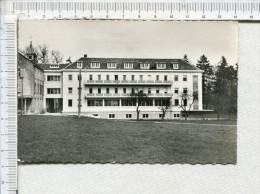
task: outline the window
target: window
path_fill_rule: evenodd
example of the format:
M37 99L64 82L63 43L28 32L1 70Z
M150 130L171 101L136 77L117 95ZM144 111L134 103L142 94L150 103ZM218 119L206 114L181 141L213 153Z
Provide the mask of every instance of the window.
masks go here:
M103 100L101 99L97 99L93 100L88 100L87 102L89 107L90 106L103 106Z
M148 88L148 94L151 94L151 88Z
M166 63L157 63L157 69L166 69Z
M98 92L100 95L101 92L101 88L98 88Z
M119 106L119 100L105 100L105 106Z
M47 88L47 94L60 94L61 90L60 88Z
M184 99L183 102L183 106L187 106L187 99Z
M144 99L141 103L141 106L153 106L153 100L149 99L145 100Z
M49 66L51 67L49 68L59 68L59 67L58 63L57 65L53 64Z
M168 99L155 99L155 106L169 106L170 104L170 100Z
M100 68L100 63L98 62L91 62L90 65L91 68Z
M69 87L68 89L68 93L71 94L72 94L72 87Z
M175 99L175 104L173 105L178 106L179 106L179 99Z
M140 77L140 81L143 81L143 75L138 76Z
M163 114L159 114L159 118L162 118L163 116Z
M81 69L82 67L83 69L83 62L79 61L77 63L77 68Z
M68 99L68 106L71 107L72 107L72 99Z
M109 94L109 88L106 88L106 93Z
M131 93L135 93L135 89L133 88L131 88Z
M177 88L175 88L174 91L175 94L178 94L179 93L179 89Z
M68 75L68 80L71 81L72 79L72 75Z
M131 80L134 81L135 80L135 76L133 75L131 75Z
M186 94L187 94L187 88L183 88L183 93Z
M143 69L149 69L150 65L149 63L140 63L140 68Z
M117 95L118 92L118 88L115 88L115 92Z
M183 115L181 116L185 117L185 114L187 118L188 116L188 114L183 113Z
M110 80L110 79L109 75L106 75L106 80Z
M117 67L117 63L109 62L111 63L107 63L107 68L116 68Z
M183 81L187 81L187 75L183 75Z
M178 81L178 75L174 75L174 81Z
M109 114L109 118L115 118L115 114Z
M89 75L89 80L93 80L93 75Z
M157 75L156 76L156 81L159 81L159 77L161 76Z
M160 91L158 88L156 91L157 94L161 92Z
M133 63L124 63L124 68L128 69L132 69L133 67Z
M175 119L176 118L179 118L180 116L180 114L174 114Z
M118 79L118 75L115 75L115 79L117 82Z
M126 75L123 75L123 80L126 81Z
M123 88L123 92L125 95L126 92L126 88Z
M132 114L126 114L126 118L132 118Z
M121 104L123 106L136 106L136 101L134 100L127 100L129 99L126 100L122 99Z
M47 81L60 81L60 77L62 76L47 76Z
M166 74L164 77L164 81L167 81L168 77Z
M101 79L101 75L98 75L98 79L100 82Z
M89 93L92 94L93 93L93 89L91 88L89 88Z
M148 118L149 115L147 114L143 114L143 118Z
M173 63L173 69L178 69L178 63Z

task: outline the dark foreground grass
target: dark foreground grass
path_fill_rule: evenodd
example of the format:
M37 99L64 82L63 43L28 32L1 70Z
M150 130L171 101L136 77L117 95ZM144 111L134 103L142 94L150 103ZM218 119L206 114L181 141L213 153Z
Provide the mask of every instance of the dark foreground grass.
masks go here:
M22 162L45 163L147 163L151 164L158 163L166 163L170 164L177 163L202 164L209 164L216 163L221 164L236 163L236 156L237 150L236 141L237 137L236 132L236 123L225 122L224 124L206 121L195 122L189 121L187 123L177 122L135 121L113 120L95 119L83 117L47 116L19 116L18 127L18 152L19 158Z

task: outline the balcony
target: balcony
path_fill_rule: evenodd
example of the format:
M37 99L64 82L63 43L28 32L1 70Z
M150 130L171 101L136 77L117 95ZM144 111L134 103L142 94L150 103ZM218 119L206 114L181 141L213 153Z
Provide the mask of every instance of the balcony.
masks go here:
M113 93L115 94L107 93L99 93L93 94L87 93L86 95L85 93L85 98L101 98L99 97L108 98L130 98L129 93ZM148 99L149 97L158 98L168 98L172 97L172 93L151 93L149 94L148 95Z
M168 86L172 85L172 81L162 81L144 80L112 80L85 80L84 83L86 85L159 85Z

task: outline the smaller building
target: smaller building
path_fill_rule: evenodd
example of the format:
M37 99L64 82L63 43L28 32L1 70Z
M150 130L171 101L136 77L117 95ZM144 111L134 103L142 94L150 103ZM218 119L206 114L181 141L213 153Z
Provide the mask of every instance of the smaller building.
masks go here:
M35 64L36 56L34 52L33 51L32 44L30 44L30 47L27 54L25 55L19 52L18 55L17 83L18 109L18 113L21 114L39 114L43 112L44 84L44 73L42 69L37 65Z

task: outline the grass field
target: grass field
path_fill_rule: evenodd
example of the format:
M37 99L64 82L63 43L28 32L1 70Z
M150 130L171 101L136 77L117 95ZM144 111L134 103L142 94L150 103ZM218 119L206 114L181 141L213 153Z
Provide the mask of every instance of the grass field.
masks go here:
M219 164L236 163L237 143L237 129L235 121L231 122L227 121L222 122L216 121L144 121L110 120L81 117L34 115L36 116L18 116L18 156L20 160L24 162L43 163L144 163L166 163L171 164L175 163L204 164L218 163Z

